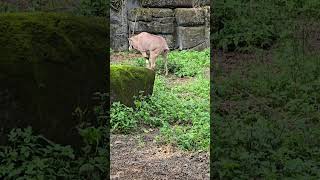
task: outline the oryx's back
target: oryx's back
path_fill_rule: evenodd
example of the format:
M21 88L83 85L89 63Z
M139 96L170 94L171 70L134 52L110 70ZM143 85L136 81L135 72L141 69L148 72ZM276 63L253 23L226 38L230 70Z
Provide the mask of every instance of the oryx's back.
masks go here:
M133 37L137 40L134 42L138 44L135 46L139 47L139 49L143 51L159 49L164 50L169 50L166 40L162 37L157 35L155 35L145 32L143 32Z

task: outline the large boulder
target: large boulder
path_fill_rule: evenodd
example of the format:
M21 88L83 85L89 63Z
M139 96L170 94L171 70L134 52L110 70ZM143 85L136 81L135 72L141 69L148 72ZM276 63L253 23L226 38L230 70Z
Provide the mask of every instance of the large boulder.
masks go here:
M111 65L110 70L110 103L116 102L120 102L128 106L134 106L134 96L139 96L141 91L144 91L142 95L147 96L152 94L155 77L155 72L149 69L143 67L139 67L124 65Z
M78 147L82 143L76 127L80 122L80 118L72 115L76 108L80 108L84 112L82 121L95 125L96 120L93 112L93 108L98 102L92 99L94 92L106 92L108 83L106 56L106 44L108 28L106 20L102 18L85 17L51 13L9 13L0 15L0 129L0 144L5 144L7 141L5 134L13 128L31 126L38 133L42 134L57 143L64 144L69 144Z

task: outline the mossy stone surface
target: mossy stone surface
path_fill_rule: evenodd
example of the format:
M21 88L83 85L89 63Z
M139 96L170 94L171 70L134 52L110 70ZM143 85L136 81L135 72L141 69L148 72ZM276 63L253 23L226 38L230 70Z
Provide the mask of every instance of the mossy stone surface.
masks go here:
M110 87L111 93L110 97L111 99L111 103L118 101L128 106L134 106L134 96L139 96L139 94L142 90L144 96L152 95L155 77L155 72L149 69L142 67L138 67L126 65L111 65L110 70Z
M139 0L143 8L144 7L150 7L148 8L161 7L172 8L176 7L191 8L197 6L201 6L210 5L210 0Z
M177 29L178 38L177 39L177 43L179 47L180 50L188 49L192 49L200 45L205 43L207 41L206 32L206 28L205 26L189 27L185 27L179 26ZM201 47L204 49L206 46ZM199 48L198 50L200 50Z
M164 8L134 8L129 11L128 12L128 19L132 21L151 21L155 18L167 18L174 17L174 12L172 9Z
M205 9L203 8L177 8L175 9L175 13L176 21L178 26L194 26L201 25L205 24Z
M108 26L106 20L102 18L85 17L59 13L8 13L0 15L0 98L7 97L7 99L0 102L0 111L6 114L0 114L0 144L6 143L5 135L11 128L20 127L31 125L35 131L58 143L76 145L80 145L80 138L75 126L79 123L79 119L71 115L78 106L81 110L88 109L87 120L93 123L95 119L93 116L92 107L97 103L92 100L93 93L98 92L106 92L108 79L107 73L106 50Z

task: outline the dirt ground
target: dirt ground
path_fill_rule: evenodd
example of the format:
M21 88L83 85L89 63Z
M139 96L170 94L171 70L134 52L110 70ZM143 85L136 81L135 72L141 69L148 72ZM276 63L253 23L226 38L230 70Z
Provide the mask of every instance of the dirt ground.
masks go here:
M203 180L209 180L209 153L205 152L186 152L179 150L173 146L169 145L162 145L154 142L155 137L159 132L158 130L154 129L149 132L137 135L111 135L111 179L114 180L118 179L121 180L152 180L150 179L159 180Z
M189 152L183 151L171 145L165 145L155 142L155 138L159 133L159 129L149 129L149 131L140 133L126 135L118 134L111 134L111 180L117 180L163 180L209 180L209 152ZM133 58L142 57L138 54L118 53L111 54L111 62L117 62L126 60ZM190 82L193 78L178 78L174 76L169 76L170 85L174 86L177 84Z
M110 57L111 62L117 62L126 60L134 58L140 58L144 57L140 54L136 53L123 52L120 52L116 53L112 53Z

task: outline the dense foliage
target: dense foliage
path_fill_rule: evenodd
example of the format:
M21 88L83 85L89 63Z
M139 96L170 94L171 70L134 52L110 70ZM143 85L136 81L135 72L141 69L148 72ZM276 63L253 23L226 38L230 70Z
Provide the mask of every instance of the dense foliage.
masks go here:
M273 64L264 64L257 62L247 66L247 70L238 70L228 75L216 73L214 85L213 105L212 140L212 154L213 158L211 175L217 178L226 179L233 177L237 177L241 179L259 178L276 179L292 178L305 179L318 179L320 175L319 147L320 123L319 99L320 81L320 56L306 56L292 45L288 45L278 50Z
M80 0L80 4L77 8L78 11L75 12L83 15L96 16L101 16L105 17L109 15L109 1L107 0Z
M26 12L34 11L57 12L69 12L75 14L89 16L100 16L105 17L109 15L109 0L71 0L73 1L67 0L19 0L5 1L0 2L0 12L7 12L28 11Z
M268 49L283 37L288 35L298 22L296 20L302 20L318 19L320 16L320 11L318 10L320 6L320 2L316 0L296 0L292 1L284 0L259 1L249 0L230 0L226 2L221 0L212 1L212 14L211 14L213 22L211 25L212 36L213 40L213 46L216 48L220 48L226 50L233 50L250 51L256 48L264 49Z
M320 14L319 8L319 1L314 0L274 1L232 0L222 5L222 1L217 0L214 8L215 24L216 28L212 37L214 41L214 46L226 50L249 50L256 55L262 52L261 56L255 56L255 60L239 59L241 65L230 72L224 71L216 63L214 67L215 77L213 77L212 112L212 121L211 128L212 134L211 149L211 176L216 179L270 179L320 179L319 151L320 119L319 103L320 75L320 56L318 52L310 55L309 47L320 48L307 39L316 40L311 36L312 26ZM264 49L268 49L272 46L269 56L264 56Z

